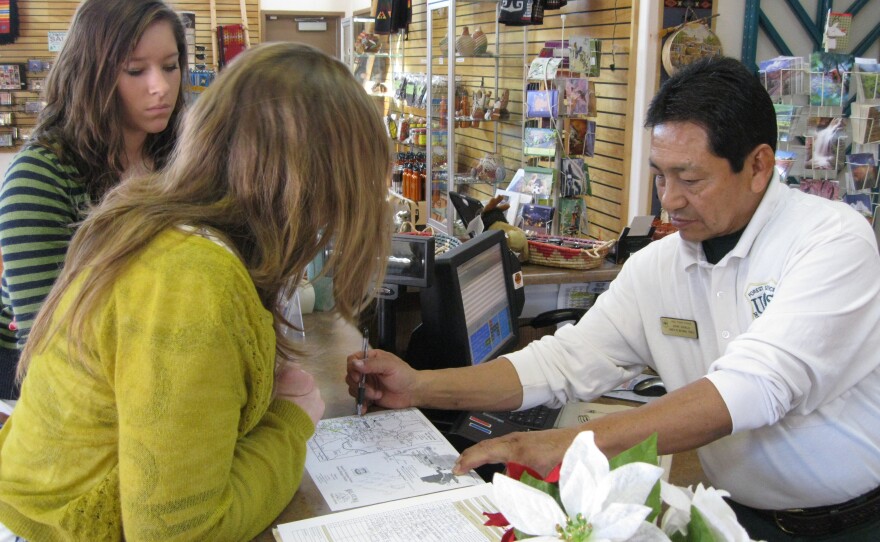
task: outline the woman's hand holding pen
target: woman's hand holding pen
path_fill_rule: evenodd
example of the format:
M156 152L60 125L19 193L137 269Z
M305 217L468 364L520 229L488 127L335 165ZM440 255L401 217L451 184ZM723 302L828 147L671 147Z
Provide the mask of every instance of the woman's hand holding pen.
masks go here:
M364 393L366 406L372 403L386 408L404 408L412 406L417 406L414 402L414 392L416 387L418 373L402 360L390 353L380 350L369 350L365 360L361 350L348 356L346 380L351 396L357 398L362 375L366 375L365 389Z
M291 402L297 405L305 411L316 425L324 413L325 405L319 389L316 385L312 375L301 368L299 364L285 361L276 372L275 388L277 397Z

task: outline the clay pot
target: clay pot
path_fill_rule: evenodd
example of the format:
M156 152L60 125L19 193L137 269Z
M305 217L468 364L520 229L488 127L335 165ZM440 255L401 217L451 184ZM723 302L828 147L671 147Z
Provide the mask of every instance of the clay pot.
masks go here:
M462 35L456 38L455 45L456 52L463 57L469 57L474 55L474 50L475 46L473 37L470 35L468 27L464 27Z
M473 36L474 46L474 55L477 56L485 55L487 51L488 44L488 40L487 36L483 32L479 26L478 29L474 32Z

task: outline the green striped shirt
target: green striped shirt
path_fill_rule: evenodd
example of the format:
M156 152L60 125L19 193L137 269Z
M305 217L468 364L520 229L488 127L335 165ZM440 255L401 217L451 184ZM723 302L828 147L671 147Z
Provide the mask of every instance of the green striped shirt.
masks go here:
M34 319L59 274L74 231L73 224L82 219L89 202L89 197L84 187L74 180L78 175L75 168L60 164L56 154L44 147L30 146L18 153L7 172L0 191L0 247L3 263L2 281L0 291L0 347L22 349ZM14 316L17 331L10 330L9 325Z

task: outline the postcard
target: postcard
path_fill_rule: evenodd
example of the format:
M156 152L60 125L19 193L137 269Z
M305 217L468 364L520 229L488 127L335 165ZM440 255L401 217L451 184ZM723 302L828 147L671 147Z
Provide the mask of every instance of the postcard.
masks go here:
M567 132L568 136L567 144L568 154L575 156L585 156L592 157L594 154L596 133L596 122L583 119L567 119L568 128Z
M859 102L876 102L880 101L880 64L876 63L870 64L860 64L856 64L858 81L857 92Z
M588 77L598 77L600 73L601 41L596 38L591 38L583 36L569 38L569 63L572 71L579 72Z
M586 234L586 210L584 200L578 197L563 197L558 200L557 206L559 210L558 214L559 220L559 233L564 236L575 237Z
M849 54L814 52L810 58L810 105L823 106L841 106L849 93L850 75L853 69L854 57Z
M552 231L553 220L555 212L555 208L551 206L532 204L525 204L522 210L522 229L528 231L544 235L549 235Z
M809 117L808 122L808 132L806 140L806 156L804 165L805 169L824 170L838 170L842 164L842 158L846 147L847 131L847 119L842 117Z
M877 187L878 177L878 170L873 153L856 153L847 155L847 165L848 173L853 183L852 184L854 191L859 191L871 189Z
M522 187L522 193L531 195L537 203L545 203L552 197L553 191L553 182L556 170L542 167L526 167L524 183Z
M573 117L590 117L596 115L596 97L594 84L585 78L570 78L568 79L558 79L557 83L563 92L563 96L561 110L562 115Z
M789 141L792 127L800 108L801 107L789 104L774 104L774 108L776 115L777 124L778 140L784 142Z
M527 117L558 117L558 92L554 89L549 90L531 90L527 91Z
M591 194L589 172L584 160L581 158L563 158L561 162L561 177L560 196L565 197L572 197Z
M798 86L799 69L803 62L802 57L782 56L759 62L759 74L764 85L771 97L775 100L784 96L792 95L799 92Z
M792 151L782 150L777 150L775 154L775 164L781 178L784 182L786 180L796 160L796 153Z
M799 189L803 192L832 200L840 200L840 189L838 181L825 179L810 179L804 178L800 180Z
M526 128L524 136L523 153L527 156L538 156L553 157L556 153L556 148L557 136L555 130L546 128Z
M856 211L866 218L871 219L873 214L871 198L870 194L848 194L844 195L843 200L846 203Z
M504 213L506 221L512 225L517 225L520 215L521 206L532 202L532 196L518 191L497 189L495 196L501 196L504 198L500 204L508 204L509 208Z

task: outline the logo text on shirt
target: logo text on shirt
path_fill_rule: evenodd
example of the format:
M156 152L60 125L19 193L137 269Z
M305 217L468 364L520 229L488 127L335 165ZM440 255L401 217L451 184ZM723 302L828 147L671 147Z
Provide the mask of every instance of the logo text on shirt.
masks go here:
M746 296L750 303L753 318L757 318L762 314L773 298L776 286L775 281L761 284L750 284L746 290Z

